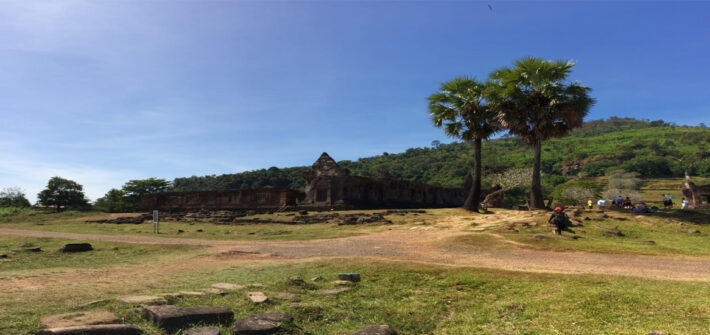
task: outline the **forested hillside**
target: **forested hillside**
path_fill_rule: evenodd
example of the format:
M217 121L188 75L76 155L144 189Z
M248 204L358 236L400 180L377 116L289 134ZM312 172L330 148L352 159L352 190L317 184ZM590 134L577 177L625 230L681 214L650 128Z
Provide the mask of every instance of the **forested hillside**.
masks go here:
M710 176L710 130L702 125L698 127L678 126L660 121L646 121L627 118L611 118L606 120L589 121L566 137L546 141L543 146L542 170L548 179L565 180L559 177L571 175L592 176L604 175L607 170L620 168L637 172L643 177L680 177L687 171L692 175ZM350 169L354 175L369 176L386 176L452 187L460 186L467 172L473 166L473 146L469 143L454 142L449 144L435 144L426 148L411 148L402 153L392 154L387 153L354 161L339 161L341 165ZM175 178L174 189L179 191L256 188L261 187L286 187L303 190L304 184L302 174L306 167L270 168L241 173L183 178ZM493 175L515 168L526 168L532 166L533 152L516 137L503 136L483 143L483 175Z

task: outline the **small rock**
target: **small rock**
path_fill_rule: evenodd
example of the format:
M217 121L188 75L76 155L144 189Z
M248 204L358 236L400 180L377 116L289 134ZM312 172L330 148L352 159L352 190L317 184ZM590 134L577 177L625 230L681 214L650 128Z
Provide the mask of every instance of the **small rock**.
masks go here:
M291 301L296 302L300 301L300 299L298 295L289 293L281 293L274 296L275 299L280 300Z
M197 230L195 231L197 232L203 232L203 229L199 229Z
M328 296L333 296L337 294L351 290L351 288L347 287L341 287L343 288L329 289L325 290L321 290L317 291L318 294Z
M163 298L167 301L167 303L171 304L176 302L184 297L184 295L180 293L163 293L158 295Z
M153 303L164 302L164 299L160 297L156 296L124 296L116 298L116 300L126 303Z
M354 282L360 282L361 278L359 273L340 273L338 276L340 280L344 280Z
M293 321L293 317L289 315L280 313L266 313L264 314L256 314L243 319L237 320L234 325L233 330L233 335L248 335L275 334L283 330L282 327L284 323L289 323Z
M243 289L246 287L241 285L228 283L216 283L212 285L212 287L218 289L231 291L232 290L238 290Z
M88 334L101 335L138 335L143 334L142 330L136 326L128 324L104 324L102 325L91 325L70 327L54 328L42 330L37 333L37 335L84 335Z
M92 245L88 243L72 243L68 244L65 244L61 249L62 252L84 252L93 250Z
M266 288L266 286L262 284L258 283L252 283L254 284L249 284L248 287L253 288Z
M101 300L96 300L92 301L76 306L76 309L83 309L105 303L109 301L108 299L99 299Z
M302 277L298 276L292 276L288 278L291 282L298 283L303 283L304 281Z
M331 283L337 286L354 286L355 284L354 282L346 280L336 280Z
M178 229L177 233L179 234L184 233L184 230Z
M686 232L693 234L699 234L702 233L698 230L689 230ZM0 258L2 258L1 255Z
M179 293L183 295L192 296L201 296L207 294L206 292L192 291L180 291Z
M209 288L202 290L206 293L218 295L224 296L228 293L224 291L219 289L213 288Z
M94 311L79 312L59 314L45 317L40 320L40 325L45 328L57 328L104 324L115 324L121 321L115 314L109 311L101 310L92 310Z
M182 335L220 335L220 329L217 327L202 327L200 328L195 328L189 329L183 332L182 331Z
M185 328L193 324L222 324L231 322L234 316L232 311L224 307L211 306L191 307L180 307L172 305L160 305L156 306L143 306L143 317L152 322L159 327L171 331Z
M41 247L27 247L25 248L21 248L13 249L13 251L20 252L42 252Z
M7 258L8 258L8 255L4 254L0 254L0 259Z
M257 303L262 303L268 300L268 298L264 293L260 292L248 292L246 295L252 302Z
M359 330L351 334L352 335L397 335L397 332L387 325L381 325L377 326L369 326Z
M324 278L320 276L316 276L316 277L311 278L311 281L315 281L313 282L319 281L323 281L324 279Z

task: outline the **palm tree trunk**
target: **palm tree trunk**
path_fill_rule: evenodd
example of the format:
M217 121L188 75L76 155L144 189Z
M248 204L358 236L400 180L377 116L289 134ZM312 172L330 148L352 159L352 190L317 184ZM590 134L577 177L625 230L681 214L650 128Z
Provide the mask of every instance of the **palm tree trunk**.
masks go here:
M482 161L481 156L481 152L482 138L475 138L475 146L474 159L475 161L473 182L471 186L471 190L468 192L468 196L464 204L464 208L471 211L478 211L480 202L481 190Z
M531 199L530 204L530 209L541 209L545 208L544 203L541 186L540 168L541 164L541 141L538 141L533 145L534 149L534 159L532 179Z

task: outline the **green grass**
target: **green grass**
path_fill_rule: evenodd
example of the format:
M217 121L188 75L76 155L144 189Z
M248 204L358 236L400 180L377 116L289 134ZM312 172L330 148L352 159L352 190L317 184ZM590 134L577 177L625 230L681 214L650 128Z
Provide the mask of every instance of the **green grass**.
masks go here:
M0 228L5 228L50 231L72 233L119 235L130 235L208 239L233 240L303 240L341 237L358 235L375 230L387 229L381 224L347 225L340 226L335 223L303 224L216 224L204 222L186 222L166 221L160 222L160 234L154 234L153 223L133 224L86 223L85 220L95 220L118 216L131 216L139 214L109 214L97 212L77 213L50 213L38 211L29 211L5 218L5 223L0 222ZM268 218L280 221L290 221L291 217L284 214L275 214L271 215L259 215L248 218ZM360 213L368 213L374 211L356 211Z
M45 270L63 268L93 268L106 265L126 265L139 264L150 259L167 256L173 258L200 249L193 246L165 245L152 245L132 244L92 241L91 243L94 250L86 252L67 253L59 251L61 247L68 243L78 243L82 241L60 239L24 237L0 234L0 254L7 254L8 258L0 260L0 278L5 277L18 271L41 269ZM42 252L12 251L16 249L21 249L28 247L41 247Z
M570 227L575 233L563 232L567 236L575 235L580 237L576 240L555 237L550 232L555 228L547 223L548 214L539 215L528 222L535 224L529 227L515 226L517 232L510 230L496 230L496 232L511 240L525 244L530 248L543 250L562 251L577 251L655 255L681 255L705 257L710 255L710 215L710 211L689 211L671 210L641 216L614 211L608 211L609 218L603 218L601 213L584 212L575 219L582 220L582 227ZM491 237L474 233L469 236L460 237L448 242L455 245L474 246L490 246L498 242ZM625 236L611 235L596 226L611 228L617 227ZM549 239L536 239L537 234L549 237ZM645 241L655 241L653 245L642 244ZM627 220L617 220L614 216L627 218ZM512 246L498 243L503 248ZM587 216L592 220L583 220ZM701 233L690 233L697 230Z
M656 330L672 334L705 334L710 320L710 283L660 281L606 276L533 274L466 268L454 268L373 261L338 260L325 262L268 264L254 263L213 271L188 273L170 277L159 286L134 293L149 294L204 288L215 282L260 283L268 287L261 291L271 296L282 291L298 294L302 300L299 307L272 299L265 304L255 305L248 301L244 291L236 291L225 296L187 297L177 303L186 306L211 305L225 306L234 311L237 318L264 312L285 312L295 317L296 324L302 331L294 334L348 334L367 325L388 324L402 334L643 334ZM40 304L19 303L23 295L14 296L3 304L5 322L0 328L4 333L23 334L38 331L38 319L45 315L69 311L83 296L97 297L94 292L77 291L74 302L46 299ZM326 297L315 294L315 289L331 288L338 272L361 272L363 280L354 290L332 297ZM149 334L160 334L158 330L141 319L138 311L131 306L114 302L108 302L94 308L112 310L129 322L139 325ZM316 276L325 276L325 281L315 283L313 289L297 290L286 279L295 274L307 279Z

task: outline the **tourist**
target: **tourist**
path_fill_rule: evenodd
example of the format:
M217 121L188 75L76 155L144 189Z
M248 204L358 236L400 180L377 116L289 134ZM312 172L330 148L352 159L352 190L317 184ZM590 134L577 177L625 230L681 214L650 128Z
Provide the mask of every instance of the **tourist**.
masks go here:
M560 205L555 207L555 208L551 216L548 221L548 222L556 226L554 233L557 235L561 235L561 231L566 229L567 224L569 223L569 219Z
M589 209L592 209L593 207L593 201L591 197L589 199L588 197L588 202L587 202Z
M650 211L646 204L643 202L642 201L639 205L632 209L632 212L635 213L649 213Z
M606 200L605 198L601 198L597 201L597 205L598 205L600 209L604 209L605 207Z
M684 196L682 199L681 205L681 209L686 210L688 206L688 202Z
M673 201L671 201L675 198L673 196L669 196L668 199L668 209L672 209L673 207Z
M622 208L623 206L623 199L620 195L615 198L614 199L614 203L617 208Z
M663 205L665 209L668 209L669 206L668 205L669 198L668 197L666 194L663 194L662 197L663 201Z
M623 202L624 202L624 208L627 209L631 209L633 208L632 204L631 199L627 196Z

